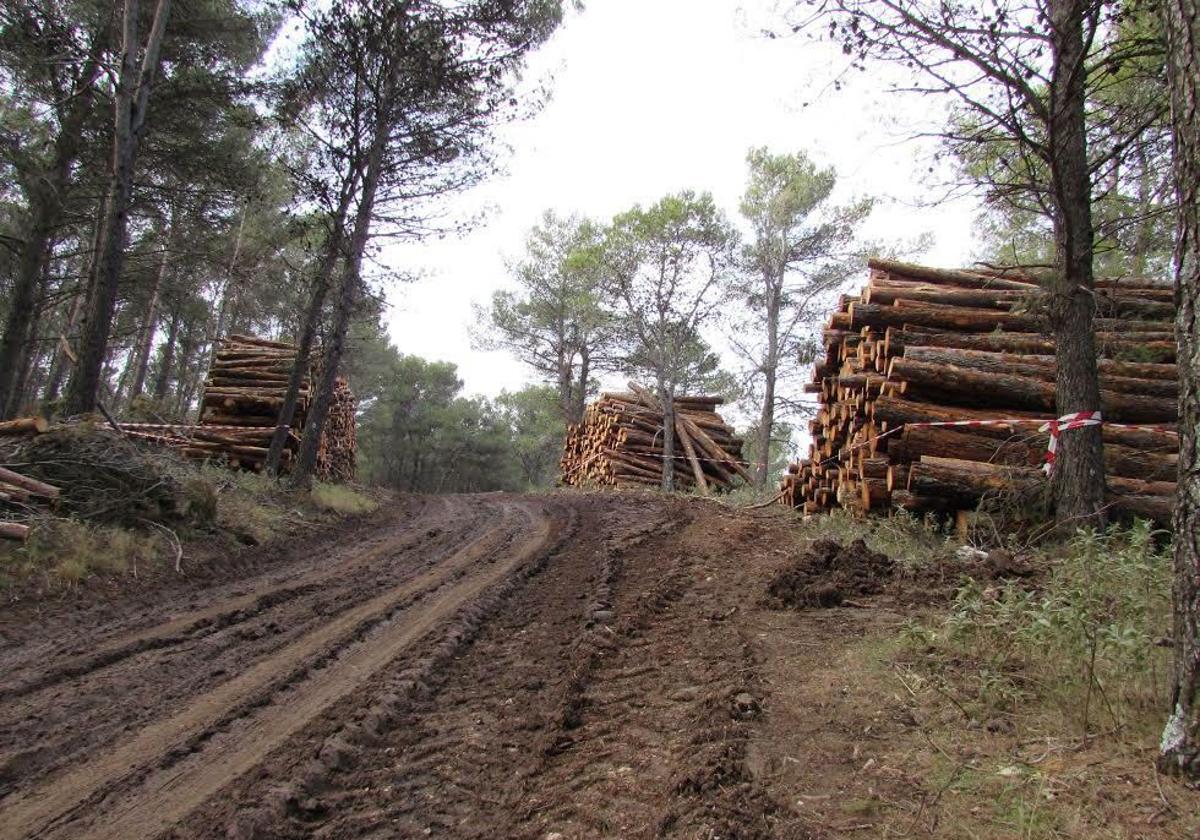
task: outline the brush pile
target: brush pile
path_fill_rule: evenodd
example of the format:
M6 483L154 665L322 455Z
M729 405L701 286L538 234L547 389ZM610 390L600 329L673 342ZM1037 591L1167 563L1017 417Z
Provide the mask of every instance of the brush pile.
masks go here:
M629 393L605 393L585 410L582 423L569 425L560 466L562 484L585 487L656 487L661 485L664 444L664 413L661 403L649 390L629 382ZM748 482L750 477L742 460L742 442L714 409L725 401L720 396L677 396L674 401L675 410L673 460L675 488L682 490L699 489L703 494L730 489L738 476Z
M781 502L813 514L839 506L852 510L960 511L974 508L986 495L1033 493L1047 482L1040 467L1047 449L1048 433L1038 431L1039 421L1055 417L1055 344L1047 329L1041 288L1029 278L982 271L945 271L873 259L869 283L858 296L844 296L823 333L825 352L806 391L820 395L820 409L809 425L812 441L808 459L791 466L781 485ZM1179 441L1176 431L1178 386L1173 327L1173 290L1168 283L1139 278L1097 280L1096 342L1099 358L1108 499L1113 510L1170 523ZM985 425L929 427L920 424L967 420L1010 420Z
M296 345L234 334L221 342L206 380L198 425L122 424L122 430L131 436L175 447L185 455L199 460L224 459L231 467L260 471L264 466L297 351ZM317 477L323 480L352 480L355 473L355 399L345 379L338 378L319 451ZM282 462L286 470L299 449L300 435L308 412L313 384L319 377L320 355L315 353L308 373L301 381L299 398L286 439Z

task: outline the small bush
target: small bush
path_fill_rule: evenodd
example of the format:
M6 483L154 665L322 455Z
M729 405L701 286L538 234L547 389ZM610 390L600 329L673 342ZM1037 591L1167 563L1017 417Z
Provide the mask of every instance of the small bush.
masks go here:
M1169 632L1171 569L1169 549L1158 548L1150 524L1140 523L1128 531L1115 528L1102 535L1082 531L1056 555L1048 558L1049 572L1041 587L1033 592L1014 582L993 586L971 580L956 594L950 614L940 625L909 625L904 635L914 647L920 647L934 669L957 669L950 679L986 712L1013 712L1028 702L1042 702L1083 733L1098 729L1157 729L1165 697L1166 652L1154 643Z
M356 515L368 513L374 511L379 506L376 502L367 496L343 485L316 483L311 492L311 501L317 508L333 512L342 515Z

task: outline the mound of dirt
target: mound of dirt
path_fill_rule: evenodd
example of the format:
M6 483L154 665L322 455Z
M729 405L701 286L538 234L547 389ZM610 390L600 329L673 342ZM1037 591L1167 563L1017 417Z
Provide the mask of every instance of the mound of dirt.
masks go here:
M820 540L775 576L767 587L766 603L777 609L793 608L800 609L838 606L849 598L875 594L881 591L893 576L895 564L892 559L881 553L872 552L860 538L847 546L832 540Z

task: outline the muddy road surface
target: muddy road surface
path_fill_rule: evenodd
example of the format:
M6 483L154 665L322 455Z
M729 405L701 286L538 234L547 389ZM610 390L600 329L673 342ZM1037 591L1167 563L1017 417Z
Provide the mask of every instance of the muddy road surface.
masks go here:
M754 519L708 503L642 495L563 494L540 496L490 495L401 499L391 511L322 539L261 552L262 557L146 595L9 607L0 622L0 840L21 838L582 837L810 837L746 767L764 695L757 635L740 620L761 594L763 573L739 556L764 539Z

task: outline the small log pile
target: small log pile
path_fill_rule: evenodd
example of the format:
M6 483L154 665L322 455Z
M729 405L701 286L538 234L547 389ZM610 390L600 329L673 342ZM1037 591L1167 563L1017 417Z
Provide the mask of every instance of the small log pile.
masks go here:
M823 332L825 352L806 391L819 395L820 408L808 427L812 438L808 459L791 466L780 487L781 503L815 514L838 506L854 511L890 510L957 512L974 508L985 495L1028 492L1046 483L1041 467L1049 436L1037 430L1041 421L1055 416L1055 346L1043 316L1044 296L1031 277L984 271L947 271L872 259L869 283L857 296L844 295ZM1168 283L1139 278L1097 280L1097 333L1108 500L1113 510L1170 523L1179 441L1176 431L1178 386L1173 327L1173 290ZM935 427L914 425L965 420L1010 421L984 425Z
M198 425L179 425L124 423L120 426L127 435L175 447L188 457L203 460L223 458L231 467L260 471L264 466L297 351L296 345L241 335L232 335L222 341L212 363L201 400L200 421ZM317 477L323 480L354 480L356 455L355 426L356 400L345 379L338 378L318 452ZM320 356L316 353L308 374L302 379L298 401L281 459L285 470L297 454L311 396L311 384L319 379Z
M20 522L12 521L7 518L14 513L18 515L31 509L52 502L59 497L59 489L53 485L28 477L14 470L0 467L0 514L6 518L0 519L0 539L24 541L28 538L29 526ZM13 438L44 434L49 429L49 423L44 417L34 416L0 422L0 437Z
M585 487L656 487L661 485L663 454L664 411L661 403L649 390L630 382L628 393L605 393L586 409L581 423L569 425L560 466L562 484ZM742 442L714 409L725 401L721 397L698 395L675 397L675 438L673 450L674 486L681 490L697 489L703 494L731 489L737 478L751 481L742 458Z
M49 504L61 495L58 487L29 477L10 469L0 467L0 508L29 511L32 507ZM28 538L29 526L18 521L0 521L0 539L16 540L23 542Z

